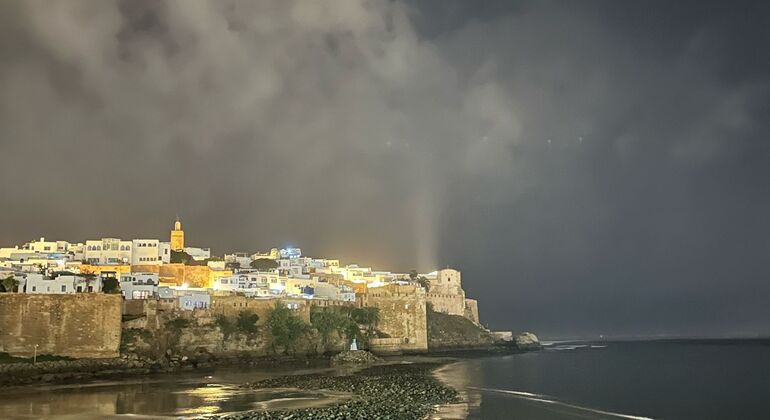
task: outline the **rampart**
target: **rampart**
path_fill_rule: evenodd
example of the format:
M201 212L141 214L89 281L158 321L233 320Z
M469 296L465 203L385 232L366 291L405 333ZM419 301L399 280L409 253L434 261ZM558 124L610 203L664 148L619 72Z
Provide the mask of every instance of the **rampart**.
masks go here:
M118 356L121 334L121 295L116 295L81 293L83 294L28 294L6 293L0 295L0 351L16 356L32 357L35 352L35 345L37 345L37 354L47 354L81 358L110 358Z

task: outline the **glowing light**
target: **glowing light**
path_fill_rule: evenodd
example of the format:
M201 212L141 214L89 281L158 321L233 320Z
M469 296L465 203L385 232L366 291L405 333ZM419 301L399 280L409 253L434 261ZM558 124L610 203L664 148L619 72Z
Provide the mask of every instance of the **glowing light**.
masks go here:
M189 286L189 284L187 283L183 283L180 287L180 289L187 289Z

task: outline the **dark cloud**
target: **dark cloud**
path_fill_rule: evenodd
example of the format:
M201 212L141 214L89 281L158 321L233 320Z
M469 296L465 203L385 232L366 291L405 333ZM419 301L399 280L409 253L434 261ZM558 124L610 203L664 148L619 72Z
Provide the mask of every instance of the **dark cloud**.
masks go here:
M0 194L0 240L11 245L39 236L75 240L105 236L164 237L175 214L182 217L191 242L222 252L295 244L312 253L397 270L453 265L463 270L466 290L481 301L482 317L494 328L532 329L546 336L597 334L745 334L769 332L768 214L770 66L766 56L768 7L762 2L707 3L703 2L402 2L350 0L327 7L317 2L36 2L7 2L0 5Z

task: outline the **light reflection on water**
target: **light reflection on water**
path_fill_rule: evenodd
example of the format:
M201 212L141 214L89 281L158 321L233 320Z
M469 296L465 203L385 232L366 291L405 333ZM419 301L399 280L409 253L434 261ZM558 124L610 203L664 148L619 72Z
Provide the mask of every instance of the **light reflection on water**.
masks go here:
M208 375L194 372L131 378L126 380L96 381L83 384L29 386L6 389L0 396L0 419L37 419L41 418L61 420L78 419L117 419L129 417L133 419L165 419L258 410L325 406L349 398L350 394L324 391L309 391L290 389L245 389L237 386L242 383L259 380L278 375L320 372L325 370L313 369L294 371L275 369L219 369Z

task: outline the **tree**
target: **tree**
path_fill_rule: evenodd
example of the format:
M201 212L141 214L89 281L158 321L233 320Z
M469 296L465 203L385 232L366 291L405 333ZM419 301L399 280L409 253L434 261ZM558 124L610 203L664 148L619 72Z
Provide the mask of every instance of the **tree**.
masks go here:
M367 337L371 337L376 335L376 330L375 328L380 319L379 308L373 307L365 307L361 308L353 308L352 315L353 319L356 323L365 327Z
M121 290L120 289L119 283L117 279L113 277L110 277L102 279L102 292L109 294L119 294Z
M291 351L295 351L297 342L301 338L305 336L309 331L309 326L295 314L292 310L281 304L277 304L275 308L270 312L267 323L273 337L273 349L275 353L276 346L282 347L287 355Z
M311 324L318 332L321 338L322 343L325 347L329 341L332 333L337 332L340 336L344 336L348 337L348 333L353 333L352 338L358 331L356 324L348 314L337 307L329 307L327 308L312 306L310 316Z
M418 273L416 269L411 269L409 273L409 278L410 276L411 281L416 281L417 277L418 277Z
M278 264L275 260L271 259L264 258L260 258L251 262L250 265L251 268L260 271L267 271L278 268Z
M427 291L429 291L430 287L430 280L424 276L419 276L416 281L417 283Z
M241 332L248 335L253 335L258 332L258 328L257 324L259 320L259 316L255 313L249 310L244 310L239 312L236 322L237 329Z
M170 257L170 263L177 264L181 264L192 265L194 261L191 255L183 251L176 251L172 250Z
M231 270L236 270L241 268L241 266L240 262L235 261L233 262L228 262L225 264L225 268Z
M0 292L12 292L16 291L19 285L19 281L15 279L14 275L10 275L0 281Z
M215 318L215 323L219 328L225 340L237 332L237 327L233 321L229 318L223 314L217 314Z

